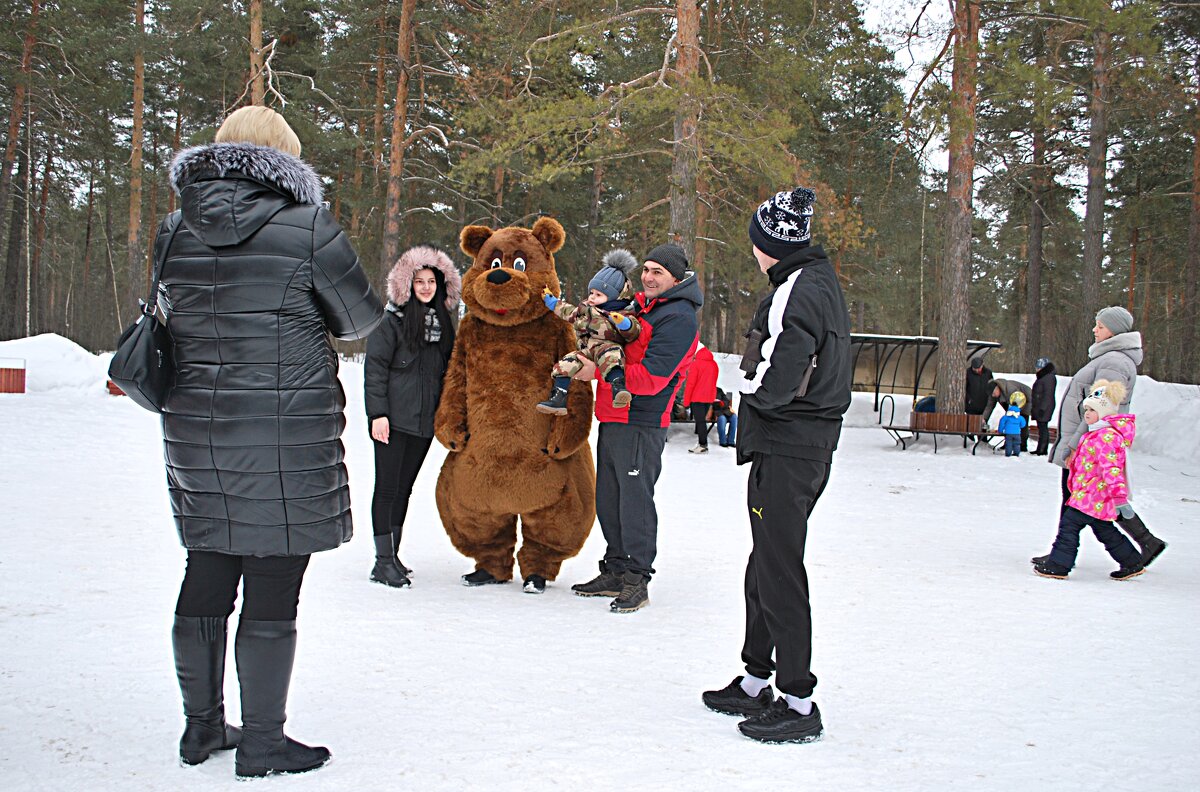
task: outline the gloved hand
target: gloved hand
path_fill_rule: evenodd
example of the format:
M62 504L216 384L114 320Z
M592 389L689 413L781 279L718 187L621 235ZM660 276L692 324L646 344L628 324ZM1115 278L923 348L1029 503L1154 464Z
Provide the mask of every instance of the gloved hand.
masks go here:
M1129 520L1135 517L1135 512L1131 504L1127 503L1122 503L1117 508L1118 514L1121 519Z
M617 329L621 331L629 330L632 324L631 318L619 312L612 312L610 315L614 322Z
M547 287L543 291L543 301L548 309L553 310L557 304L559 300Z

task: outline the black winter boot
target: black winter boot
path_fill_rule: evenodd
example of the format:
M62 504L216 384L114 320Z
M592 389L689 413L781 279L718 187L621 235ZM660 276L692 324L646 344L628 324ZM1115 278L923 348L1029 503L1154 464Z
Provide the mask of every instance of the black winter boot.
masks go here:
M478 569L473 572L463 575L461 578L463 585L472 587L495 584L505 584L511 582L508 580L501 580L496 578L485 569Z
M235 652L241 691L243 734L235 756L235 772L238 777L260 777L274 774L306 772L320 767L332 757L325 747L309 747L284 735L283 725L286 719L286 706L297 642L296 621L261 621L242 618L236 635Z
M604 561L599 562L600 574L588 582L571 585L571 589L577 596L592 597L602 596L615 597L619 595L623 586L622 576L616 572L610 571Z
M376 551L375 564L370 575L370 580L393 587L403 587L410 586L411 582L404 571L398 565L394 552L392 534L388 533L373 536Z
M632 395L627 389L625 378L623 375L614 376L609 380L612 392L612 406L617 409L621 409L627 407L630 403L632 399Z
M1146 527L1140 516L1135 514L1131 519L1118 518L1118 525L1137 543L1141 550L1140 566L1144 568L1149 566L1167 548L1167 543L1153 535Z
M393 526L391 530L394 555L396 564L404 573L406 577L413 578L413 570L405 565L399 558L399 547L402 535L402 526Z
M610 610L615 613L631 613L644 607L649 604L648 591L648 578L638 573L627 571L622 576L622 587L619 594L610 605Z
M535 409L539 412L554 415L566 415L568 411L566 407L568 391L566 387L560 387L556 385L552 387L550 395L546 400L537 404Z
M740 685L744 676L738 676L724 689L713 691L705 691L702 695L702 700L708 709L718 713L748 717L752 717L766 711L775 699L770 686L764 687L756 697L749 696Z
M191 766L207 760L212 752L236 748L241 738L241 730L224 722L223 690L227 635L227 621L225 617L191 617L175 616L172 639L177 675L182 695L186 725L179 747L181 761Z

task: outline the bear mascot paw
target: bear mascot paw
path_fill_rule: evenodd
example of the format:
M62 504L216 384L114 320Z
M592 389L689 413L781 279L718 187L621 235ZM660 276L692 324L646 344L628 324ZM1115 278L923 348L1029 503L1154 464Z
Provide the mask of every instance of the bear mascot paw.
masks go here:
M565 232L557 221L543 216L531 228L468 226L461 231L460 247L474 262L463 276L463 298L468 310L461 323L444 381L444 389L435 420L435 436L449 451L436 484L436 502L445 529L455 547L498 581L512 580L519 517L523 543L516 557L524 580L534 575L554 581L564 560L578 554L595 520L595 472L589 442L593 397L589 383L571 382L565 417L539 413L534 406L547 395L553 364L577 346L574 329L545 308L543 290L561 294L553 254L564 246Z

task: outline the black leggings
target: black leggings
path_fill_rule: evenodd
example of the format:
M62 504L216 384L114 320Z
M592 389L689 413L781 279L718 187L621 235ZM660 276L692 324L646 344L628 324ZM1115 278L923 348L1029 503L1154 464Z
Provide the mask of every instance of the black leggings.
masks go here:
M712 405L711 403L692 402L690 406L695 424L695 431L698 437L699 445L707 447L707 444L709 427L707 421L707 414Z
M243 602L241 614L243 618L262 621L290 621L296 619L299 593L310 555L264 557L242 556L199 550L188 550L186 569L175 612L180 617L227 617L233 613L239 580L243 580Z
M433 437L425 438L397 431L392 429L387 444L373 441L375 456L375 486L371 510L373 530L374 535L383 535L394 531L398 543L407 512L413 485L432 442Z

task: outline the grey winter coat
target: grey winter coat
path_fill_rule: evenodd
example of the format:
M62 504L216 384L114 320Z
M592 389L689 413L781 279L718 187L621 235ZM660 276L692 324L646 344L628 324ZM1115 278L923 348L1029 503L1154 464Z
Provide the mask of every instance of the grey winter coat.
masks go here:
M1027 423L1032 411L1033 394L1031 388L1015 380L1001 379L994 379L988 382L988 399L982 414L983 420L987 422L997 403L1002 404L1002 412L1007 411L1013 393L1023 393L1026 402L1020 408L1021 415L1026 418ZM993 394L997 386L1001 389L1001 395L998 400Z
M180 151L171 165L170 178L183 208L163 221L156 243L156 262L166 254L171 229L181 222L163 266L160 290L174 347L177 378L164 406L162 422L170 499L181 541L188 548L257 556L297 556L335 547L351 537L350 497L342 443L345 401L330 333L344 341L369 335L382 318L382 308L345 234L322 204L322 185L316 174L300 159L274 149L242 143L220 143Z
M1086 429L1082 416L1082 402L1092 384L1100 380L1119 381L1127 388L1127 395L1117 412L1127 412L1136 384L1137 368L1143 360L1142 341L1140 332L1130 331L1093 344L1088 350L1089 362L1076 372L1069 384L1060 406L1057 440L1048 461L1066 468L1066 458L1074 451Z

